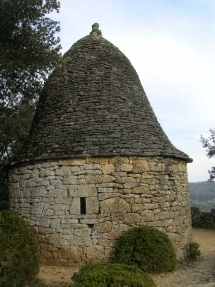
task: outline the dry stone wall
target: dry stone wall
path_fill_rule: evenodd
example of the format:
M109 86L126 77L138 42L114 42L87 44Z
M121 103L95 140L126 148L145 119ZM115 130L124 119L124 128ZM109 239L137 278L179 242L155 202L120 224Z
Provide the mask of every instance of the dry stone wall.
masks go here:
M186 162L182 160L158 157L112 157L108 158L99 158L71 159L29 164L24 164L12 167L9 174L10 190L10 201L11 209L25 219L38 236L40 252L43 263L57 265L72 266L98 262L105 262L111 260L115 243L121 233L132 227L144 225L154 226L168 234L174 245L179 260L184 258L187 246L191 240L191 227L189 197L187 182Z

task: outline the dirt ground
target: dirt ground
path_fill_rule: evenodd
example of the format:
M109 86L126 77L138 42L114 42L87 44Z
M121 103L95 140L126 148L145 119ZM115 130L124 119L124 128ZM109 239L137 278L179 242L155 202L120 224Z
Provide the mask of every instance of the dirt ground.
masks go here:
M191 264L178 267L176 271L169 273L164 273L160 275L152 276L154 280L158 287L215 287L215 231L199 229L193 229L193 242L196 242L200 244L201 255L198 260ZM72 283L71 278L72 274L79 270L76 268L70 268L50 266L41 265L38 277L40 279L51 286L54 286L60 283Z

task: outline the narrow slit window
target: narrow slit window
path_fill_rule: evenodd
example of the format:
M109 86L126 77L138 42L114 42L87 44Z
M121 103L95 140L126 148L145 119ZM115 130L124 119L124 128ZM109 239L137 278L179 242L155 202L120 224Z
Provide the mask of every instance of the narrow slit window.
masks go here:
M81 197L80 200L80 213L84 215L85 213L86 215L86 197Z

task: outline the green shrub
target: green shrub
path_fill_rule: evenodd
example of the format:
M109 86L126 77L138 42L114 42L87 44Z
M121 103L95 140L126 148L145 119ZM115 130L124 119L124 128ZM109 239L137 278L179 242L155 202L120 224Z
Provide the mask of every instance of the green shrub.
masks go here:
M74 282L73 287L151 287L156 286L151 277L150 276L134 266L129 266L121 264L102 264L98 265L84 266L79 272L74 274L72 278Z
M39 270L39 259L38 252L36 236L32 234L24 220L20 218L16 215L9 212L10 211L4 211L0 212L0 286L5 287L18 287L25 286L25 284L30 283Z
M114 262L119 263L123 263L129 265L134 265L138 267L142 270L148 272L155 271L153 272L158 272L173 271L176 266L176 257L173 245L167 235L155 228L147 226L137 227L129 230L122 235L116 245L114 257Z
M189 244L189 258L192 260L196 260L198 255L199 257L201 253L200 251L199 248L200 247L198 243L194 242L193 242Z

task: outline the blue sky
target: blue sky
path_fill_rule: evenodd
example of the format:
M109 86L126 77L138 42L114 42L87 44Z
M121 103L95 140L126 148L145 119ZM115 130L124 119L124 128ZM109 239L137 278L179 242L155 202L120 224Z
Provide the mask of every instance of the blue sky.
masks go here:
M61 0L61 6L60 13L51 17L60 21L61 30L60 35L63 54L78 40L90 33L92 24L96 22L100 24L100 28L104 37L120 49L129 59L136 70L153 109L162 127L173 144L193 158L193 163L188 164L188 178L190 182L207 181L209 168L214 165L215 159L208 159L200 141L200 135L208 136L210 128L215 128L214 112L215 106L215 0L209 0L115 0Z

